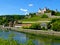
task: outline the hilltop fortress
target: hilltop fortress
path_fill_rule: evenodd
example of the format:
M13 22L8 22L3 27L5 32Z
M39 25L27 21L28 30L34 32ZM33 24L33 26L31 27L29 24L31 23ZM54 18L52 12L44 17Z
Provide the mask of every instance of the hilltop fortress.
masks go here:
M38 11L36 14L36 15L40 15L45 14L50 17L51 16L51 12L47 12L48 8L44 7L46 8L41 9L40 7Z
M46 10L47 12L47 8L42 9L40 8L39 7L38 13L40 13L44 14L45 12Z

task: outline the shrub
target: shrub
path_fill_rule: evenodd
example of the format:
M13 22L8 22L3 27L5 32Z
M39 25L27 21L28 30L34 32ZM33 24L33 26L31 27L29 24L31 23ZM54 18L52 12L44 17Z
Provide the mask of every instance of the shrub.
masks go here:
M56 12L55 16L60 16L60 12Z
M52 24L52 29L55 31L60 31L60 22L57 21Z
M44 27L42 27L42 30L46 30L46 28Z
M47 26L48 29L51 29L51 23L48 23Z
M40 30L41 28L40 24L32 24L32 26L30 26L30 29L36 29Z
M52 10L51 13L51 15L55 15L55 11Z
M52 18L51 23L57 22L55 21L60 21L60 18L56 19L57 18L53 19Z
M40 17L43 18L47 18L49 17L45 14L44 14Z
M27 41L26 45L35 45L31 39Z
M48 29L51 29L55 31L60 31L60 19L52 19L52 20L48 25Z

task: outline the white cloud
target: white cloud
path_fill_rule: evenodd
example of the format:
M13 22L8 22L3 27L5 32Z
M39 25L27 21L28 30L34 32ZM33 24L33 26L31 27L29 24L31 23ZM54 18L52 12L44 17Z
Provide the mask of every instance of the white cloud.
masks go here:
M29 14L28 12L25 12L25 16L26 14L30 15Z
M34 6L32 5L34 4L29 4L30 7Z
M20 10L24 12L27 12L29 10L21 8Z

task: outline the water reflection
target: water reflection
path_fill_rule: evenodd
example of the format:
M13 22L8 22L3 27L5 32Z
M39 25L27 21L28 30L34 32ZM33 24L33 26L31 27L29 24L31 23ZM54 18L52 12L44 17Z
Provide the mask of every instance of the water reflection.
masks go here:
M34 41L36 45L60 45L60 40L56 40L52 38L48 38L42 37L38 37L31 35L26 34L28 38L33 40Z
M3 37L4 39L8 39L9 35L13 33L14 35L13 39L18 41L18 43L24 43L29 41L27 40L29 40L35 44L36 45L60 45L60 40L55 40L52 38L39 37L32 35L22 33L18 32L11 31L7 32L0 31L0 37Z

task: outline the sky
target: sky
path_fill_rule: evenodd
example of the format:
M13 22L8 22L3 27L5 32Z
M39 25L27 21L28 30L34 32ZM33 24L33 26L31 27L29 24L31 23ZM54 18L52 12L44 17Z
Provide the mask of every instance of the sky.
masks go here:
M39 8L40 8L44 9L42 8L46 7L52 10L58 9L59 12L60 10L60 0L0 0L0 15L4 15L8 14L6 15L13 14L18 14L22 15L34 12L37 12Z

